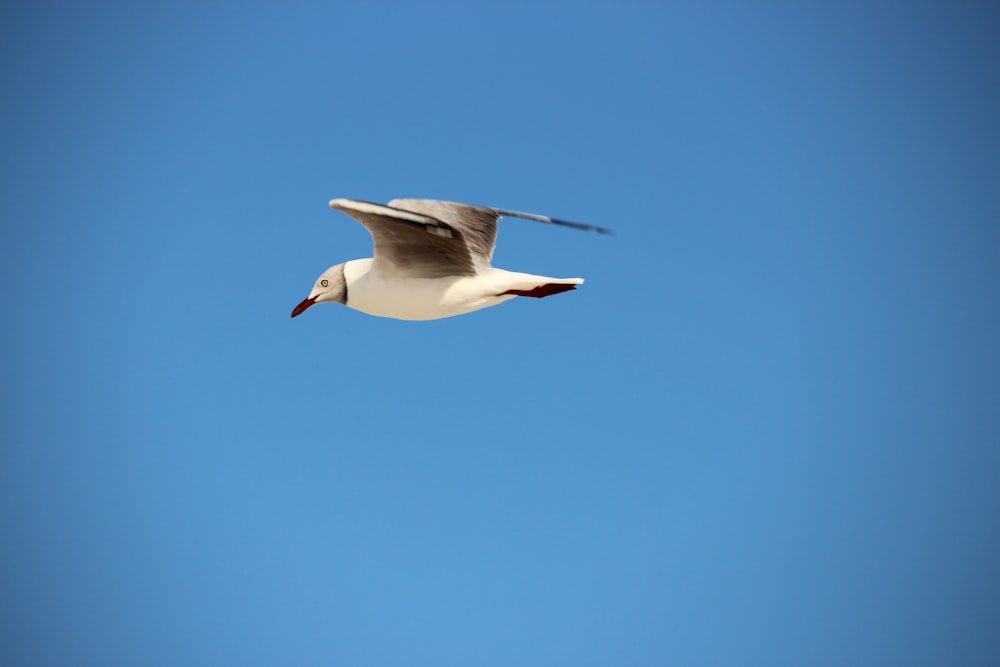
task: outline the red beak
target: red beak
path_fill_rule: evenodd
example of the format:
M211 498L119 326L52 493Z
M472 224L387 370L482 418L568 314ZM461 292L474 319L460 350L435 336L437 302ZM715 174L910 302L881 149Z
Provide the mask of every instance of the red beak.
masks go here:
M304 300L293 309L291 316L293 318L299 315L316 303L316 297L312 297Z

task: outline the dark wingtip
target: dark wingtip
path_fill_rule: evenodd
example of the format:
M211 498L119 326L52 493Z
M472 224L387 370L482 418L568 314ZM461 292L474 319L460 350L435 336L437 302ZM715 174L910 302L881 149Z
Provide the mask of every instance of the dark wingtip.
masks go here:
M552 219L552 223L584 231L594 232L605 235L614 235L615 233L612 229L598 226L557 219Z

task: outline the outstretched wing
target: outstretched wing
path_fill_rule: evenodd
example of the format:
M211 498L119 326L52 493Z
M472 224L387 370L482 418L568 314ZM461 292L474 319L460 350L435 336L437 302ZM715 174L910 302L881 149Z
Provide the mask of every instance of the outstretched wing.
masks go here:
M609 235L614 235L613 230L603 227L559 219L533 214L501 209L493 209L498 215L506 217L515 217L550 224L567 227L584 231L589 231Z
M474 260L481 258L488 264L492 257L496 243L497 231L497 222L500 217L513 217L586 231L610 235L614 232L607 228L523 212L445 201L421 199L397 199L389 202L388 206L432 217L460 230L465 238Z
M501 214L495 209L446 201L423 199L396 199L389 202L388 206L434 218L456 229L460 230L473 257L473 261L488 265L494 252L497 233L497 222Z
M434 278L461 275L476 275L476 268L460 226L456 226L436 217L400 208L351 199L334 199L329 202L330 207L348 214L366 227L373 237L374 245L373 263L378 271L385 274L425 278Z

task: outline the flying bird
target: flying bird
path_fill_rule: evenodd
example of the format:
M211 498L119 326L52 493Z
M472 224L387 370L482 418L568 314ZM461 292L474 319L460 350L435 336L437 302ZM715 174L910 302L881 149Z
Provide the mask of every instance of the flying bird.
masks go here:
M556 278L508 271L491 266L499 217L508 216L606 234L612 233L609 229L532 214L444 201L421 199L395 199L384 205L364 201L338 198L329 202L330 207L348 214L367 228L374 240L374 257L353 260L330 267L319 276L307 298L297 305L290 316L294 318L317 303L339 303L371 315L406 320L433 320L467 313L499 304L519 296L541 298L572 290L584 282L582 278Z

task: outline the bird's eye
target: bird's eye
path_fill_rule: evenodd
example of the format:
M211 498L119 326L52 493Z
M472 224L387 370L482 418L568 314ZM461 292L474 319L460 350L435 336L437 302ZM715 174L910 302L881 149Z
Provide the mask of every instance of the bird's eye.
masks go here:
M329 285L329 281L326 279L324 279L320 281L320 283L323 287L327 287Z

